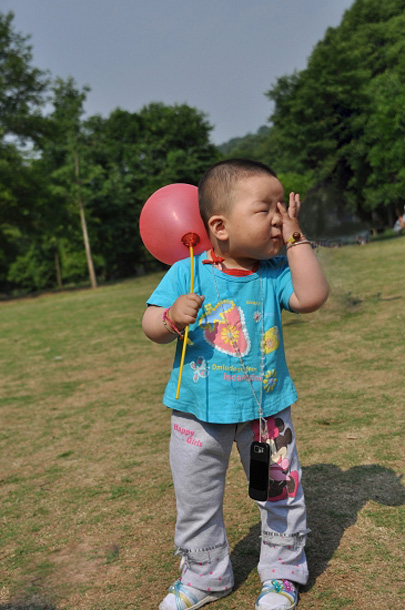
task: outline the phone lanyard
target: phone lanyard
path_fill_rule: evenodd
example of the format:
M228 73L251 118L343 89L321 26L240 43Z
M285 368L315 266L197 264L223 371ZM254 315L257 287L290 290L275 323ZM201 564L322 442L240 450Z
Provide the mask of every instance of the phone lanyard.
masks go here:
M265 361L264 344L264 339L265 335L264 328L264 288L260 268L258 271L261 295L261 313L262 330L260 344L260 374L261 384L259 398L257 395L254 388L250 373L248 372L241 353L235 339L233 331L225 314L225 310L223 309L222 314L226 324L230 340L235 351L239 359L245 377L248 381L250 385L251 391L257 406L259 425L259 440L261 443L266 423L263 414L263 390L264 368ZM222 303L213 265L212 268L213 281L217 295L220 308L224 308Z

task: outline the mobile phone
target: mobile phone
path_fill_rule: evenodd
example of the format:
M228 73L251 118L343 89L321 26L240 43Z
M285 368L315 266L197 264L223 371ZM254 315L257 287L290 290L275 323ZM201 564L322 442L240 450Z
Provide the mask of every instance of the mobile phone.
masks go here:
M269 478L270 458L270 448L269 444L265 442L253 441L251 445L250 456L249 492L249 495L252 499L260 501L266 501L268 498Z

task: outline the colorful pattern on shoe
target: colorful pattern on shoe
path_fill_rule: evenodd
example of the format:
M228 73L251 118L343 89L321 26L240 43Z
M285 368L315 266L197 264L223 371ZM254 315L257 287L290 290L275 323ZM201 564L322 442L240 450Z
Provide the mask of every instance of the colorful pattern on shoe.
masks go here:
M256 600L255 609L258 610L291 610L296 607L298 600L298 588L295 584L288 580L283 580L269 580L264 582L261 592Z
M178 580L170 586L168 595L164 599L159 606L159 610L196 610L204 605L222 598L229 594L232 590L209 592L211 591L203 591L190 586L185 585L179 580Z

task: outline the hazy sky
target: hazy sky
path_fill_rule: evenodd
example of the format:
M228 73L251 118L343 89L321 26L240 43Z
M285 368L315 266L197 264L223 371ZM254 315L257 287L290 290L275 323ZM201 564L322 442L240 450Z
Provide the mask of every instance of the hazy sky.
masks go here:
M52 75L65 78L71 75L79 85L89 85L91 89L85 106L87 115L100 113L106 117L116 106L135 113L151 101L161 101L167 104L186 103L205 112L213 126L212 139L217 144L256 130L267 121L272 109L265 92L276 82L277 77L305 68L307 59L316 43L323 38L327 27L337 27L345 10L351 6L353 0L0 0L0 12L15 12L14 26L19 32L30 35L33 48L33 65L42 69L49 69Z

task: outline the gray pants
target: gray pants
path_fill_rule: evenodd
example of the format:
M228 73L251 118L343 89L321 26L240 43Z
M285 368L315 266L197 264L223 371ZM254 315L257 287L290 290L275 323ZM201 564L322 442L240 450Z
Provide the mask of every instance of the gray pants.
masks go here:
M177 518L174 543L183 559L182 583L199 589L215 591L226 590L234 585L223 514L223 503L226 473L233 444L236 443L246 475L249 473L250 447L253 440L259 440L259 428L258 421L236 424L212 424L201 422L189 414L173 411L171 423L170 459L177 504ZM307 533L305 504L301 482L301 469L298 459L289 407L273 417L266 418L266 431L262 439L270 443L271 453L269 499L264 502L257 502L261 516L262 531L260 556L258 571L262 582L271 579L288 579L304 585L309 577L304 548Z

